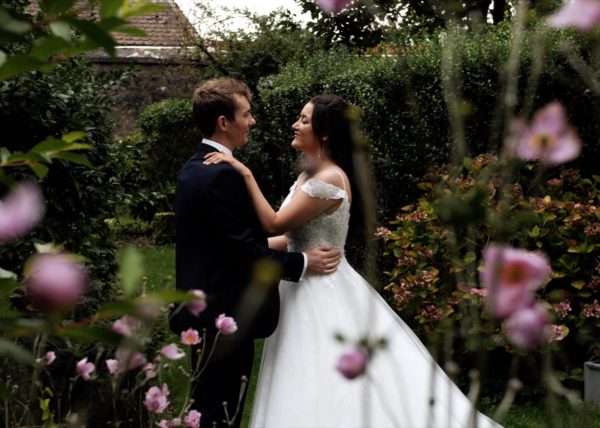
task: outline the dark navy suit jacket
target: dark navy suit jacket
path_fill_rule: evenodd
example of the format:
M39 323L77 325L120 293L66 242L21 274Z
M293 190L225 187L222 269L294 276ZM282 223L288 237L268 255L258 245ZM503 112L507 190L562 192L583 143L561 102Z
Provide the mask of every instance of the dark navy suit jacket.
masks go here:
M212 165L203 165L204 155L217 149L201 143L196 154L185 163L178 179L175 196L176 234L176 286L178 290L202 289L207 295L208 308L197 318L184 308L171 319L171 329L177 333L192 327L200 331L205 327L209 334L215 332L214 320L222 313L235 317L239 316L244 308L239 307L248 300L243 298L248 288L254 264L264 258L275 261L280 267L281 278L298 282L304 266L304 256L300 253L287 253L269 249L266 238L254 210L243 178L240 173L227 163ZM272 285L261 307L252 309L255 315L249 325L240 326L240 333L253 338L266 337L272 333L276 327L279 315L279 297L276 284Z

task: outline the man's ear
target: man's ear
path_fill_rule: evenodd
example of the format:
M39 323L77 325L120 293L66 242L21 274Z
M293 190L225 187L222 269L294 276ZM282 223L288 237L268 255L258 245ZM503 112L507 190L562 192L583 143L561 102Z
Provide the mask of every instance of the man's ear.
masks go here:
M228 126L228 122L226 117L223 115L222 115L217 118L217 122L216 125L217 129L223 132L227 130Z

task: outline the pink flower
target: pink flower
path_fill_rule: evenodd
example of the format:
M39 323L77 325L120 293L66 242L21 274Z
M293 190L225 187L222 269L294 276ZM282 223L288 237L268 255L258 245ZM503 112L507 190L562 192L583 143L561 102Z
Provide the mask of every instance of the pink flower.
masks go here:
M156 386L151 387L146 393L144 403L146 409L150 412L158 414L162 413L167 407L170 404L167 398L169 394L168 384L164 383L160 389Z
M577 135L573 129L568 126L564 109L560 103L554 102L537 111L529 128L520 119L513 122L512 136L508 144L508 149L517 157L523 160L539 160L543 165L554 166L575 159L581 151L581 144Z
M145 374L147 379L151 379L157 376L156 369L155 365L151 363L147 363L143 366L142 370L143 370Z
M490 245L483 250L484 265L481 274L481 282L488 291L486 303L490 312L498 318L505 318L520 309L531 305L534 300L533 292L542 285L551 273L551 267L545 255L505 246Z
M556 187L560 185L561 184L561 180L557 178L552 178L554 179L550 179L547 181L547 185L550 187Z
M337 13L343 10L348 7L353 0L316 0L316 2L319 6L319 7L325 11L333 13Z
M507 336L512 343L516 346L527 350L531 350L536 348L547 341L548 337L548 315L544 305L537 303L530 307L520 309L512 314L508 319L504 321L504 326Z
M181 358L185 356L185 353L180 351L178 347L173 343L163 347L160 351L161 354L167 358L171 360L176 360Z
M231 335L237 331L237 325L235 321L232 317L228 317L224 314L220 314L218 318L216 319L215 323L216 327L219 331L225 335Z
M199 344L201 340L198 331L191 328L189 328L189 329L181 333L181 340L182 344L190 346Z
M376 230L375 236L385 238L389 237L392 233L387 227L378 227Z
M45 210L42 195L38 186L30 182L22 182L15 187L0 203L0 243L3 243L23 235L31 230L42 218Z
M128 348L124 347L118 347L115 353L115 357L119 364L119 371L124 371L133 370L138 368L144 365L147 361L145 355Z
M190 410L186 416L184 420L185 423L187 428L199 428L200 426L201 413L196 410Z
M567 336L569 332L569 328L567 326L563 325L552 325L549 334L548 341L551 342L556 342L561 341Z
M26 270L24 283L34 301L43 309L51 311L68 309L75 305L83 294L87 286L87 276L84 267L68 254L61 254L45 253L33 256L30 260Z
M600 2L597 0L567 0L560 10L547 18L547 22L550 27L561 28L572 27L582 31L586 31L590 30L600 22Z
M126 315L112 323L112 330L116 332L121 334L126 337L131 337L134 331L140 327L141 323L138 319L130 315Z
M95 366L92 362L88 362L87 356L76 363L76 372L86 381L90 380L91 376L90 376L93 371L95 370Z
M120 365L118 360L114 359L107 359L105 362L107 367L110 374L113 375L119 372L120 370Z
M48 351L44 356L36 359L36 362L45 366L49 366L50 365L55 361L56 357L55 352L53 351Z
M186 306L189 312L195 316L199 316L199 314L205 310L207 306L205 293L201 290L196 289L188 290L188 294L191 294L197 297L197 299L187 303Z
M342 375L348 379L353 379L361 375L365 372L368 360L368 353L361 347L357 347L352 350L346 352L339 357L336 368Z
M156 423L159 428L169 428L171 425L169 420L165 419L161 419L160 422L158 422Z

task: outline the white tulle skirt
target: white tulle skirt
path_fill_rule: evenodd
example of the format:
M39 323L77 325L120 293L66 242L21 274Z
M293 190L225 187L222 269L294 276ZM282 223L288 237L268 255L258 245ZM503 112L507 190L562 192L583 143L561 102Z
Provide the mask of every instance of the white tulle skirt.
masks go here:
M484 415L476 412L468 399L435 362L423 344L377 292L343 259L336 273L328 276L308 276L300 283L282 282L280 285L282 308L278 329L265 343L264 351L254 403L251 426L258 428L400 427L405 428L494 427L499 426ZM334 368L340 355L350 347L335 340L334 335L338 332L349 338L355 339L366 334L377 337L384 336L388 341L388 349L377 352L369 363L367 375L353 380L347 380Z

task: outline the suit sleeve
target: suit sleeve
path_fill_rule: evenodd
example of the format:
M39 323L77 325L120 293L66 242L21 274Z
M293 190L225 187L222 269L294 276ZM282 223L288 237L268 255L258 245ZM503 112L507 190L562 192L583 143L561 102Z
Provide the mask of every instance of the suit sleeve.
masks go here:
M228 255L233 263L242 266L265 258L275 261L281 266L283 279L296 282L300 279L304 266L304 256L300 253L289 253L270 249L256 241L252 224L253 210L245 183L238 171L228 165L219 171L210 187L210 200L212 205L209 210L214 220L212 224L221 229L220 234L226 240L224 244L228 249Z

